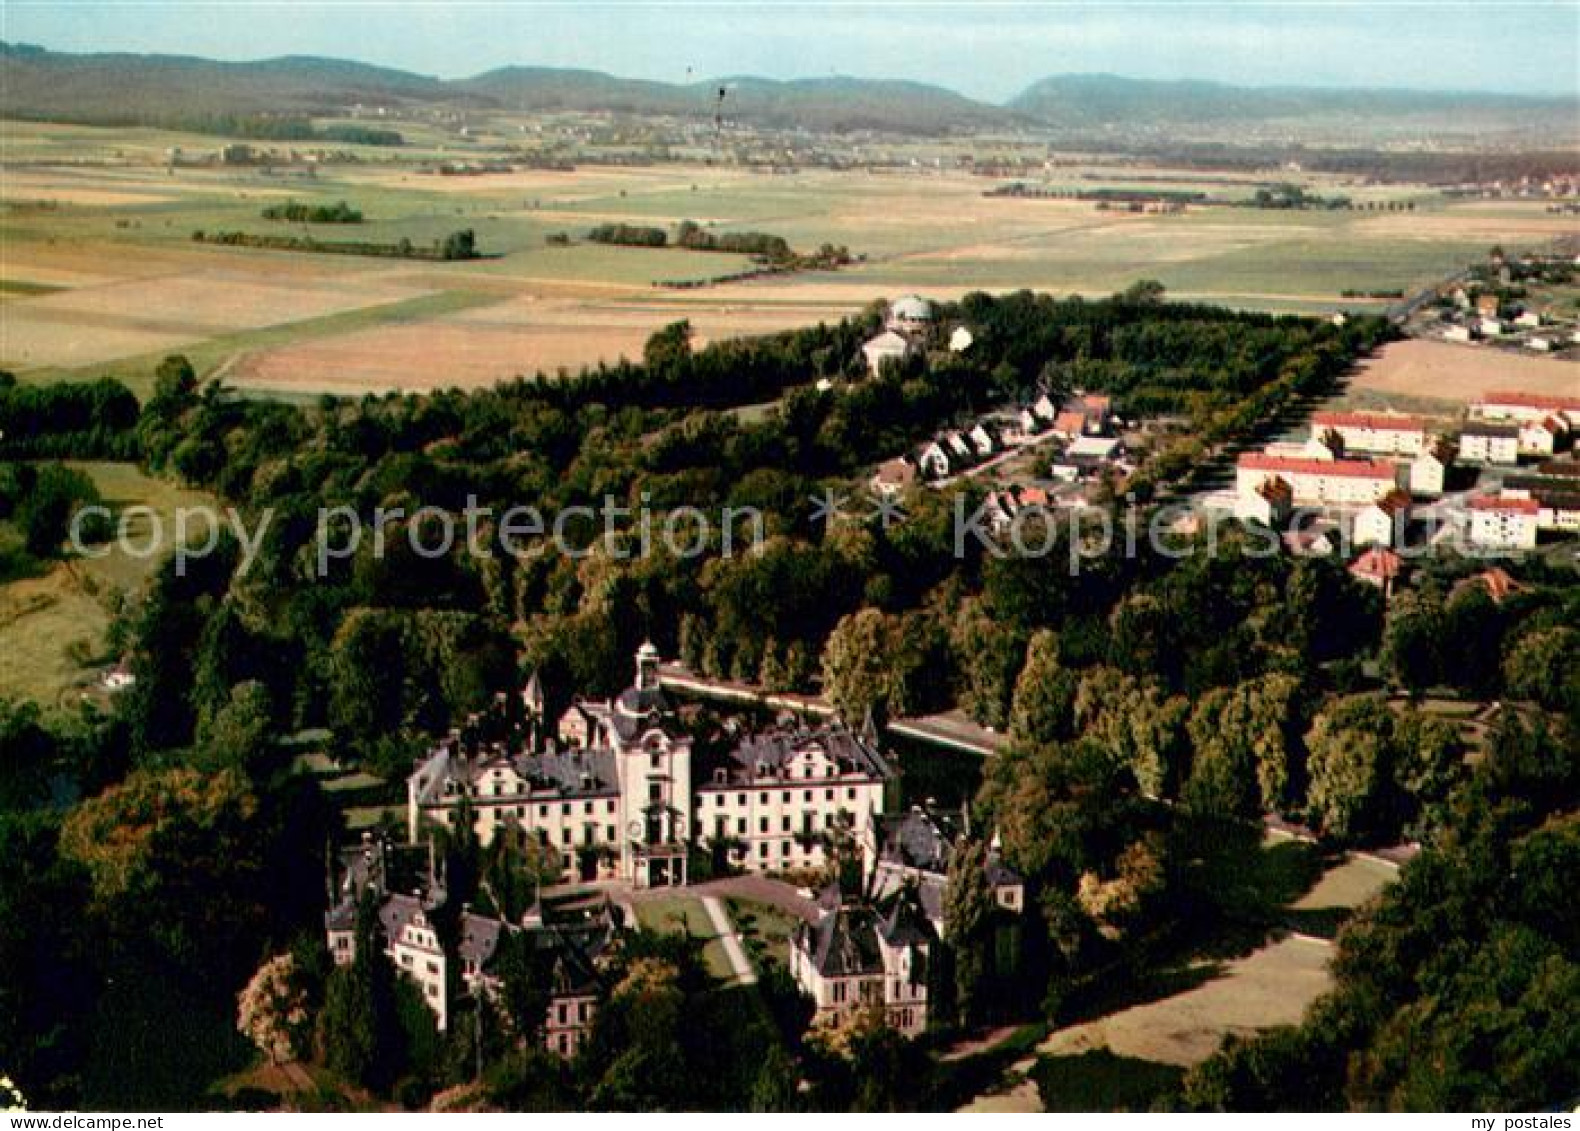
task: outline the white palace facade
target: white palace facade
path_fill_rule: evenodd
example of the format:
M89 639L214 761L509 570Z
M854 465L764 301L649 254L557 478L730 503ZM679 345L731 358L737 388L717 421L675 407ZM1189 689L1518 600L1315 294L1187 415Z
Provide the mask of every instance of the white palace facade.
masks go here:
M514 703L498 700L493 711L452 733L429 752L408 779L408 837L419 842L427 822L454 829L467 820L485 846L505 828L518 827L561 853L567 878L619 877L641 887L685 884L689 849L715 850L732 865L758 871L781 871L821 866L831 836L864 828L885 806L885 792L895 776L870 731L859 734L837 721L812 726L786 725L740 737L703 764L660 684L658 650L646 643L638 652L635 683L610 701L579 701L561 715L551 735L543 722L543 695L535 677Z

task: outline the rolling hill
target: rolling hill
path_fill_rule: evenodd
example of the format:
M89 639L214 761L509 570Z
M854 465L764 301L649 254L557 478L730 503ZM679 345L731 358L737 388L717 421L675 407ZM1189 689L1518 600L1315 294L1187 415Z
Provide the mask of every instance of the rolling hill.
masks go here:
M717 114L744 125L832 132L867 130L918 136L1027 130L1052 137L1153 136L1170 131L1234 143L1245 128L1282 132L1293 141L1320 128L1341 139L1349 128L1419 135L1524 134L1566 149L1576 146L1577 100L1471 93L1281 87L1248 88L1201 81L1158 82L1103 74L1064 74L1040 80L1001 107L921 82L837 77L777 81L748 75L681 84L627 78L591 70L512 65L460 80L444 80L384 67L335 59L295 56L248 62L223 62L188 56L60 53L33 46L0 43L0 114L102 124L190 122L194 117L334 115L361 104L401 109L439 107L527 111L568 110L710 119Z

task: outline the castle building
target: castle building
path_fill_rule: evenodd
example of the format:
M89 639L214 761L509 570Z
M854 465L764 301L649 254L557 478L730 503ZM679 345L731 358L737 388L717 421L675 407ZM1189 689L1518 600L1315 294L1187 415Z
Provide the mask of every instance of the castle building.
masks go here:
M622 925L617 910L605 899L578 906L537 903L517 922L450 907L444 879L435 873L429 845L427 876L408 875L409 891L398 890L401 857L425 851L415 846L396 848L365 834L362 845L342 853L338 872L332 868L329 880L330 905L324 916L327 947L336 966L356 961L361 908L370 899L375 912L374 937L380 956L414 984L441 1032L448 1030L458 995L467 994L475 1000L494 999L504 984L496 963L505 943L522 947L525 968L540 983L546 1006L541 1028L544 1047L562 1056L573 1057L590 1030L603 992L597 962L615 940Z
M635 683L611 701L578 701L561 715L552 735L544 733L542 693L533 680L518 705L451 734L423 759L408 780L408 836L415 842L427 821L453 829L469 821L481 843L488 845L503 827L516 826L561 852L567 879L620 877L640 888L686 884L690 849L715 849L737 866L763 871L820 866L829 840L847 829L860 829L884 804L885 790L896 777L870 733L860 736L838 721L811 727L787 725L742 737L702 765L694 765L693 745L659 682L657 649L645 643L637 654Z
M849 1024L866 1009L881 1009L890 1028L907 1037L917 1037L927 1028L930 962L936 940L930 925L913 900L901 896L886 913L865 901L843 900L814 923L801 922L790 939L790 974L815 1003L814 1024L838 1028Z

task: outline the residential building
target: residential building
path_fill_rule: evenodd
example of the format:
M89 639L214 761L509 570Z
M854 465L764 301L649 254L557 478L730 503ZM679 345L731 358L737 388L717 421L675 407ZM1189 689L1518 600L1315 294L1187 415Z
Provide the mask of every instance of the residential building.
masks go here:
M891 497L901 493L916 483L919 476L918 465L903 456L886 461L879 465L870 481L871 488L877 494Z
M998 451L1000 447L998 439L985 424L977 422L966 436L978 457L986 458Z
M1464 325L1451 325L1444 330L1442 335L1445 341L1460 343L1470 343L1475 339L1471 327Z
M1353 531L1353 540L1356 545L1373 545L1387 547L1402 546L1410 518L1411 496L1407 491L1397 489L1362 508L1356 516Z
M1469 500L1470 517L1469 536L1471 543L1484 549L1505 550L1519 550L1535 548L1538 538L1538 526L1541 507L1538 501L1526 495L1504 495L1497 496L1477 496Z
M1392 596L1402 574L1403 564L1398 554L1389 549L1381 547L1371 547L1362 553L1349 568L1350 574L1358 580L1374 585L1383 591L1385 598Z
M917 467L927 478L936 480L946 478L951 474L952 463L949 451L939 442L935 440L925 445L917 455Z
M1427 445L1427 429L1425 421L1418 417L1389 413L1323 411L1312 414L1313 435L1331 430L1341 436L1345 451L1414 456L1424 451Z
M1293 491L1287 480L1277 476L1273 476L1262 481L1253 491L1236 496L1235 516L1243 522L1255 521L1274 529L1282 528L1288 522L1293 506Z
M1568 437L1569 429L1563 418L1555 414L1538 420L1520 422L1518 434L1518 450L1520 455L1539 456L1552 456L1556 450Z
M1413 493L1421 495L1442 495L1447 477L1457 451L1453 444L1445 439L1439 438L1410 463L1408 473L1408 486Z
M1459 439L1459 455L1469 461L1487 464L1513 465L1518 462L1520 435L1520 425L1512 423L1499 423L1480 420L1470 420L1462 427Z
M880 373L885 362L903 363L916 350L911 340L905 336L889 328L881 332L863 344L862 350L869 372L875 375Z
M1397 486L1398 472L1392 463L1367 460L1322 460L1249 453L1239 457L1236 470L1236 494L1242 498L1250 497L1268 478L1283 478L1291 487L1294 501L1298 504L1365 504L1381 498Z
M1534 421L1553 415L1562 416L1571 429L1580 427L1580 396L1537 394L1508 390L1494 390L1484 393L1480 400L1472 404L1472 413L1488 420Z
M917 1037L927 1028L931 957L936 940L929 923L912 899L903 892L885 913L866 901L844 900L814 923L799 923L790 940L790 974L815 1004L814 1024L838 1028L849 1024L866 1009L881 1009L889 1027L906 1037Z

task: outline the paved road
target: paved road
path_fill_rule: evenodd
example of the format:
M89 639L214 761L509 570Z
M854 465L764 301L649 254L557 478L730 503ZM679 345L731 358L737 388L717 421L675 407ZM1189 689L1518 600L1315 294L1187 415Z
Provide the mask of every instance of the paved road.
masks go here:
M721 900L716 895L701 895L700 900L718 936L739 984L750 985L757 981L757 973L742 948L739 937Z

